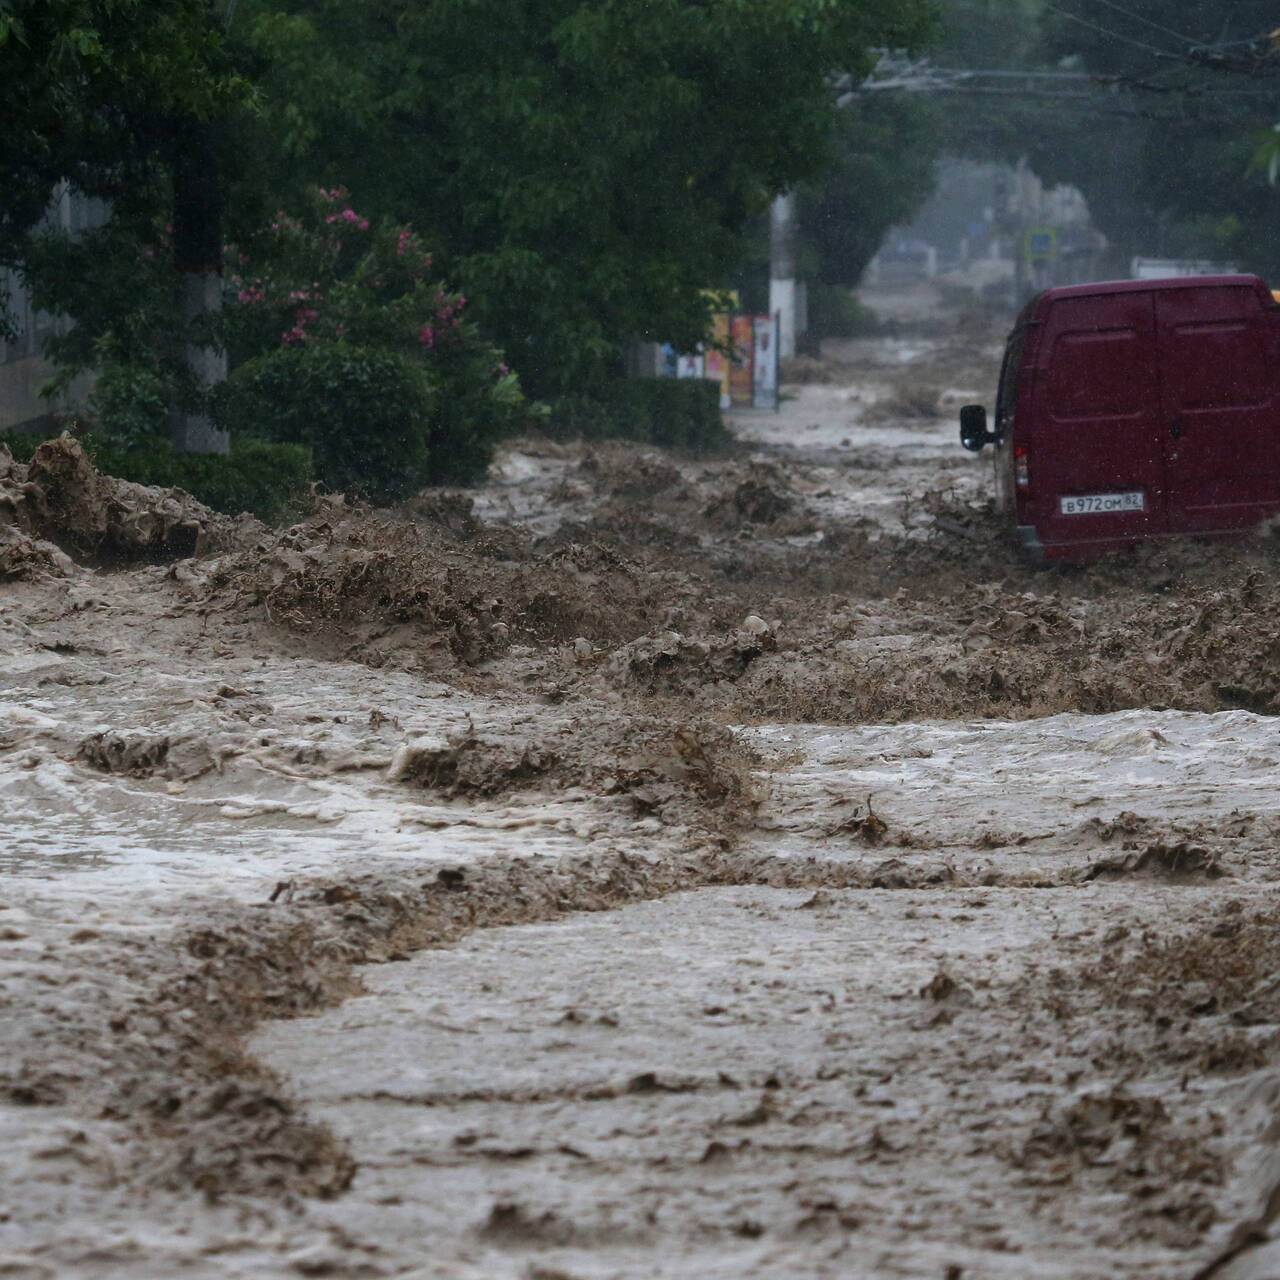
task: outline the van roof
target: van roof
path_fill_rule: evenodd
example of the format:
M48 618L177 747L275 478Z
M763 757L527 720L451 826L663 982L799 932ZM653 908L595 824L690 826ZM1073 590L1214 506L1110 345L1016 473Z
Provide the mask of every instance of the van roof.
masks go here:
M1026 305L1018 318L1017 327L1042 319L1044 310L1049 302L1060 298L1091 297L1115 294L1170 290L1210 286L1250 286L1271 296L1262 280L1254 274L1227 275L1184 276L1155 279L1133 279L1097 282L1048 289L1032 298Z

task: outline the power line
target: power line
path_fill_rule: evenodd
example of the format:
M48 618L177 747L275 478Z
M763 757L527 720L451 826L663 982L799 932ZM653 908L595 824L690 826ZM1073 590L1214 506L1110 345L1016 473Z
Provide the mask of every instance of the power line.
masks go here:
M1183 35L1163 25L1123 7L1112 0L1098 0L1098 2L1134 20L1142 23L1171 36L1190 46L1195 46L1200 42Z
M1048 11L1093 30L1111 39L1137 47L1156 54L1161 57L1170 57L1170 51L1133 38L1124 36L1053 5L1045 3L1043 8Z
M1017 88L957 84L950 86L941 86L930 91L939 94L955 96L994 96L1027 99L1042 99L1065 103L1093 104L1101 110L1116 110L1116 99L1110 94L1102 95L1077 91L1056 91L1047 89ZM1193 104L1200 104L1209 99L1242 98L1274 102L1275 94L1268 91L1210 91L1187 94L1187 100Z
M1278 33L1272 31L1247 39L1207 44L1195 42L1193 46L1195 52L1199 53L1212 52L1228 49L1244 47L1255 47L1261 45L1270 45Z
M1023 79L1030 80L1082 81L1096 81L1101 78L1093 73L1082 71L1064 71L989 69L939 68L931 68L936 74L964 79L979 77Z
M1111 97L1122 91L1195 99L1210 97L1274 98L1274 93L1263 89L1217 89L1190 83L1157 83L1138 75L1098 74L1089 72L991 68L974 69L933 66L927 59L909 60L884 53L871 76L856 85L848 75L831 82L840 107L865 94L889 91L936 94L975 91L985 83L1020 86L1003 92L1033 96L1058 93L1064 96ZM1270 64L1257 70L1280 70L1280 64ZM1078 93L1083 86L1093 86L1093 93ZM1097 89L1110 91L1100 96Z

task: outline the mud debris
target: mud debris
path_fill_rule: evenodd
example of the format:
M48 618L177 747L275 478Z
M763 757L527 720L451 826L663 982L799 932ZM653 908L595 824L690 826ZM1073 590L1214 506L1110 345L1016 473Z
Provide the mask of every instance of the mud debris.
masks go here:
M81 444L66 433L37 447L28 464L19 463L0 445L0 524L54 544L71 555L98 564L153 558L174 559L205 554L236 541L253 522L238 522L209 509L181 490L149 487L103 475L93 467ZM65 563L52 558L54 566L65 573ZM14 532L8 531L5 540L14 546ZM11 549L4 553L6 561L16 553Z
M109 773L122 774L138 778L151 776L166 763L171 742L167 736L154 736L141 733L127 734L111 731L101 731L83 739L77 749L76 758L96 769Z
M646 1251L673 1220L719 1251L770 1248L798 1275L819 1244L846 1270L850 1232L930 1274L980 1274L987 1261L1087 1237L1080 1274L1174 1274L1239 1218L1237 1085L1280 1055L1275 849L1280 821L1261 796L1203 811L1185 796L1171 818L1153 790L1100 809L1089 774L1160 769L1184 747L1160 709L1216 715L1253 750L1251 780L1275 762L1262 718L1280 709L1280 541L1268 532L1235 546L1152 546L1083 571L1038 569L1019 560L977 468L950 443L953 389L991 384L998 352L977 323L885 338L791 367L799 403L714 460L619 444L511 441L487 487L425 494L386 512L322 499L307 519L274 531L97 475L74 441L52 441L24 468L0 451L0 587L5 593L5 692L16 713L0 736L5 801L69 795L66 831L90 848L103 809L161 797L178 815L153 844L235 826L234 888L154 892L134 913L79 897L65 918L0 903L9 975L31 984L0 1072L0 1095L13 1107L96 1120L80 1164L123 1201L161 1193L273 1215L360 1193L354 1132L303 1104L304 1084L264 1068L248 1039L257 1026L332 1009L386 975L503 925L573 928L607 911L605 948L554 995L493 1016L541 1064L585 1053L591 1069L544 1094L524 1082L428 1079L393 1105L435 1109L415 1165L478 1176L463 1248L547 1279L576 1275L619 1234L595 1208L544 1202L520 1172L620 1180L643 1170L625 1240ZM1147 721L1083 722L1078 807L1060 833L981 806L947 841L933 838L894 787L936 749L939 720L1000 737L1010 719L1149 711ZM264 847L332 830L339 781L359 779L371 824L385 805L409 834L393 856L256 871ZM399 1264L337 1235L279 1254L287 1274L370 1274ZM337 708L308 686L274 692L264 671L283 657L339 673L361 692ZM472 1003L495 1009L542 955L514 929L515 960ZM802 824L774 823L788 770L823 776ZM805 722L826 726L781 757L763 756L740 726L769 725L782 743ZM919 725L866 760L847 726ZM495 1132L524 1108L548 1107L569 1131ZM613 1001L595 985L612 964L647 966ZM429 1010L433 1047L480 1034ZM724 931L696 982L686 971L705 927ZM699 1194L663 1201L654 1189L688 1166ZM661 1019L664 1034L635 1041L651 990ZM632 1146L610 1165L612 1132Z
M557 765L557 754L542 744L528 741L509 745L484 740L474 734L454 741L431 738L419 738L405 744L397 750L387 773L388 780L413 783L450 799L459 796L493 796L540 780Z
M721 681L733 682L741 678L751 664L764 653L776 650L777 642L773 629L753 616L727 637L710 640L690 639L675 631L666 630L644 636L618 648L610 655L607 668L613 679L622 684L637 687L651 694L676 694L687 689Z
M1218 879L1226 874L1217 855L1201 846L1184 841L1172 846L1159 842L1148 845L1143 851L1097 861L1084 874L1083 880L1103 880L1142 876L1181 883Z

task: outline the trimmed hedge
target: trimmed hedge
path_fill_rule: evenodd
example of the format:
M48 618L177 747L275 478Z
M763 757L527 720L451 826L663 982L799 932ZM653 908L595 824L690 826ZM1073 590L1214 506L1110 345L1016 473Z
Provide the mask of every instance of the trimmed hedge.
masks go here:
M211 508L234 515L247 510L266 522L278 521L304 509L310 497L314 473L310 450L303 446L232 436L230 455L176 453L167 440L154 438L129 446L92 435L84 441L88 454L100 472L138 483L183 489Z
M231 431L311 448L316 474L329 488L377 501L394 500L418 491L429 482L430 424L434 393L422 365L394 351L339 343L302 347L283 347L253 359L236 369L219 389L216 416L220 425Z
M719 383L703 379L635 378L610 382L589 395L565 398L554 404L544 430L558 438L579 437L586 440L621 438L696 452L711 452L725 447L731 439L719 407Z
M175 453L167 440L153 436L129 445L100 436L88 435L81 441L94 466L104 474L146 485L181 488L211 508L234 516L245 510L270 523L307 509L314 477L310 451L303 446L232 437L230 455ZM18 462L27 462L47 436L3 431L0 440Z

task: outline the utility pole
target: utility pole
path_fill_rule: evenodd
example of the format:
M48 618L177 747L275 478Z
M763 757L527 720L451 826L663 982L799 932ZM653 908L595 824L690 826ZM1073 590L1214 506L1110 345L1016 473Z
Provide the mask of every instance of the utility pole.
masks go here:
M196 403L173 406L171 431L174 448L181 452L228 454L230 446L228 433L216 427L209 413L208 398L213 389L227 377L227 357L213 329L222 307L222 215L224 198L213 125L202 122L183 122L176 126L171 171L173 179L173 258L176 275L177 306L183 330L183 353Z
M780 358L791 358L796 354L797 296L794 241L795 229L795 193L790 191L773 198L770 214L770 269L769 312L779 318L778 351Z

